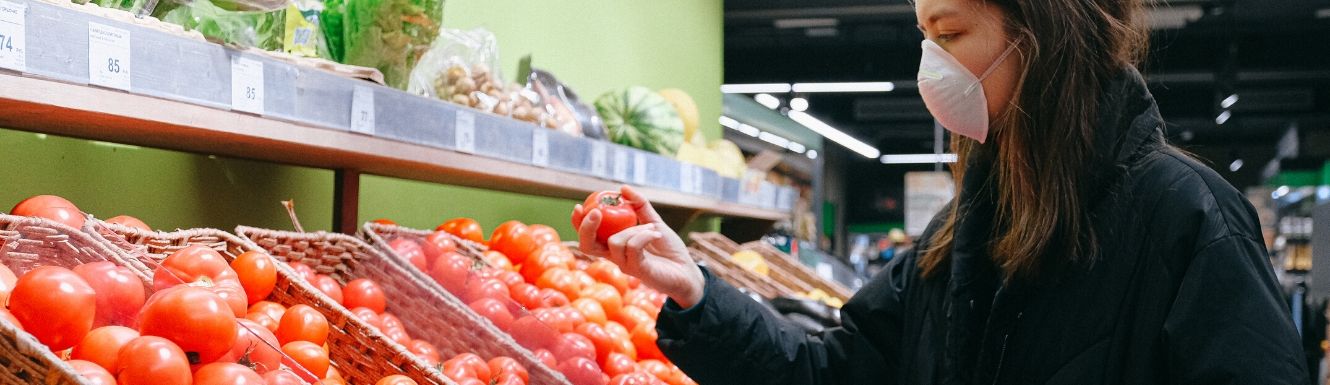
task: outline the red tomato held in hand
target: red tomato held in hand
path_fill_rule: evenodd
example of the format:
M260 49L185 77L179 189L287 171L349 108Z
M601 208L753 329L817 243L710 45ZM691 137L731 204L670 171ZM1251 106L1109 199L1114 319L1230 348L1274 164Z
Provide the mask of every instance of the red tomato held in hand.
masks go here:
M442 224L434 230L439 231L445 231L463 239L478 243L484 243L483 230L479 224L473 219L467 218L454 218Z
M361 278L351 281L343 288L344 304L347 308L365 307L380 313L384 312L386 307L386 301L384 293L381 287L376 283L370 280Z
M144 222L134 217L126 215L121 215L110 218L105 221L107 223L119 225L140 230L146 232L152 232L153 230Z
M81 229L86 219L86 215L71 202L61 197L50 195L40 195L28 198L20 202L10 211L10 215L45 218L66 225L75 229Z
M193 374L193 385L266 385L266 383L258 373L244 366L233 363L211 363L200 368Z
M557 362L555 357L551 351L543 349L537 349L533 351L533 354L537 360L547 367L554 369L557 367Z
M665 360L666 358L660 350L657 344L658 336L654 322L650 322L639 325L632 333L631 337L633 344L637 351L637 356L642 359L646 359Z
M263 300L269 296L275 287L277 276L277 261L267 254L256 251L249 251L238 256L230 263L230 267L235 271L248 299L248 306Z
M309 306L301 304L288 308L281 320L276 335L278 341L283 345L295 341L306 341L320 346L325 343L329 330L329 325L327 319L315 309Z
M456 236L444 231L437 231L427 236L421 247L427 261L431 261L446 253L457 252L458 246L453 237Z
M250 320L239 320L236 341L229 352L217 361L239 363L261 374L278 369L281 361L280 345L273 333L264 327Z
M17 280L10 297L9 308L13 315L26 330L54 352L70 348L80 340L92 329L97 298L94 289L76 273L68 269L54 266L43 266L29 271Z
M565 375L570 382L575 385L606 385L607 380L604 377L604 375L594 361L583 357L574 357L559 363L558 370Z
M607 245L608 238L613 235L626 229L637 225L637 218L634 209L615 191L603 191L591 194L582 205L583 210L579 213L574 213L573 222L574 229L580 229L585 216L593 210L601 210L601 222L596 233L596 242Z
M529 381L529 374L526 368L522 366L519 362L512 358L504 356L499 356L491 359L488 363L492 375L497 377L506 374L511 374L519 377L523 384Z
M482 298L471 303L469 307L480 315L491 321L497 328L503 331L508 332L511 328L514 321L514 317L509 311L504 303L493 298Z
M429 272L429 263L431 257L427 256L421 245L415 241L405 238L396 238L389 242L389 246L401 259L410 263L411 265L424 272Z
M74 369L74 372L82 377L81 385L116 385L116 379L104 368L92 362L75 359L66 362Z
M611 352L602 364L605 373L613 377L625 374L633 373L639 370L636 361L626 355L615 352Z
M283 345L282 351L293 360L298 365L318 377L323 378L327 374L330 363L329 359L328 352L320 346L307 341L294 341Z
M246 308L249 303L237 274L217 251L201 245L191 245L173 253L161 262L161 266L153 273L154 289L159 291L174 286L184 284L206 288L226 301L233 312L234 317L241 318L247 313Z
M94 363L109 371L119 370L119 351L131 341L141 336L138 331L122 326L104 326L92 330L72 349L71 358L77 360L83 360Z
M556 357L562 361L566 361L575 357L580 357L592 360L593 364L596 357L596 350L592 341L583 335L572 332L567 333L563 333L559 342L553 351Z
M119 325L130 324L142 307L146 300L144 284L129 268L118 266L108 261L100 261L77 266L72 270L81 277L96 292L96 306L93 326Z
M118 385L190 385L192 381L191 370L184 351L170 341L160 337L152 336L142 336L130 341L119 351Z
M298 375L286 370L274 370L262 375L266 385L308 385L308 382L302 380Z
M456 253L448 253L439 257L434 263L429 273L430 277L437 283L451 293L459 296L463 294L465 289L471 265L471 261L466 257Z
M148 301L138 319L139 330L142 335L162 337L174 343L190 357L190 363L209 363L215 361L231 349L235 341L237 324L225 301L211 292L202 288L187 286L179 286L157 292Z
M320 274L316 274L311 284L318 290L326 295L335 302L339 304L343 304L344 296L341 285L336 280L329 276Z
M428 363L432 366L436 366L441 363L441 357L435 346L424 340L414 340L409 344L407 346L408 350L415 354L420 358Z
M375 385L417 385L417 382L403 375L391 375L383 378L376 382Z

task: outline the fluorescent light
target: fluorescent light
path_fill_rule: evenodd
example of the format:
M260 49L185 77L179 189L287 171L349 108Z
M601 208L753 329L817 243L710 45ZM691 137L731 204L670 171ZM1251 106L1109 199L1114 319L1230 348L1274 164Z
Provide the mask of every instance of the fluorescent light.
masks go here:
M817 159L819 153L815 150L808 150L806 154L806 156L810 159Z
M882 164L921 164L944 163L955 163L958 159L956 154L948 153L942 154L900 154L884 155L879 158Z
M1281 186L1272 192L1272 199L1279 199L1284 196L1288 194L1290 190L1289 186Z
M1227 109L1231 107L1239 101L1239 96L1236 94L1232 94L1224 99L1220 104L1221 108Z
M733 129L737 129L740 123L736 120L727 116L722 115L719 119L719 123L724 127Z
M790 142L789 140L780 136L764 131L759 134L758 138L764 141L774 145L778 147L785 148Z
M813 131L867 158L878 158L881 152L872 146L857 139L823 122L804 112L798 111L791 111L788 115L791 119L803 125Z
M754 100L760 104L770 109L777 109L780 105L780 100L772 95L764 93L761 93L754 96Z
M809 106L808 100L805 98L799 97L791 99L789 104L791 109L795 111L806 111Z
M1236 172L1240 170L1243 166L1245 162L1241 159L1235 159L1229 166L1230 171L1232 172Z
M753 137L758 137L761 131L755 127L747 124L740 124L737 130L743 133Z
M792 18L790 19L776 19L773 23L774 27L781 29L811 28L824 27L836 27L839 23L838 19L832 18Z
M1224 110L1221 114L1217 116L1215 120L1216 124L1221 125L1225 124L1232 116L1232 112L1228 110Z
M1330 18L1330 8L1323 8L1315 11L1315 14L1314 12L1316 18L1321 19Z
M790 151L801 154L805 152L806 148L805 146L799 143L793 141L789 141L791 142L785 147Z
M889 92L895 89L894 83L890 82L843 82L839 83L794 83L791 88L793 92L802 93L831 92Z
M729 94L742 94L765 93L789 93L792 87L787 83L762 83L760 84L727 84L721 86L721 92Z

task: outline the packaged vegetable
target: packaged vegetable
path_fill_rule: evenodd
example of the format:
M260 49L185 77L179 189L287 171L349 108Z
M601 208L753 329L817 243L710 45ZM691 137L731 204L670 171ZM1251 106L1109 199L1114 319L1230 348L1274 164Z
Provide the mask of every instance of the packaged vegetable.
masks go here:
M606 125L608 136L613 142L668 156L673 157L682 143L684 130L682 121L679 117L673 105L663 97L650 89L638 86L605 93L596 100L595 107Z
M332 58L342 63L377 68L383 73L387 84L395 88L406 89L412 69L437 36L442 18L443 1L439 0L332 0L327 2L321 19Z
M185 3L175 3L169 2L160 4L156 12L161 20L181 26L188 30L198 31L208 38L226 43L247 47L254 47L266 50L281 50L285 26L285 9L264 12L230 11L219 7L210 2L201 0Z

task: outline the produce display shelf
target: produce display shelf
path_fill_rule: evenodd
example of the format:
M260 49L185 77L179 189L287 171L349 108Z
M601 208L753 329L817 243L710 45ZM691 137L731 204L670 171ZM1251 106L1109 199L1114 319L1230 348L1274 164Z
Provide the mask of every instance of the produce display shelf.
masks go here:
M141 20L129 23L85 13L73 7L33 0L0 0L0 7L21 7L21 61L0 57L0 127L103 141L336 170L334 229L347 233L357 231L358 180L361 173L536 195L574 199L623 184L639 186L674 226L705 214L727 217L730 224L750 228L765 228L786 217L797 192L762 181L742 182L669 158L602 141L570 136L522 122L311 68L290 64L267 56L160 31ZM107 75L92 58L116 58L124 77L120 89L103 87ZM113 43L90 38L108 27L125 34ZM258 88L257 101L242 102L243 88Z

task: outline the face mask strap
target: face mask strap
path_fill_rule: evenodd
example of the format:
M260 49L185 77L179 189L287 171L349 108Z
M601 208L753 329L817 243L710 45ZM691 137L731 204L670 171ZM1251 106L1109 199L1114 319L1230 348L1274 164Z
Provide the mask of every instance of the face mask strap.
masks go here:
M976 82L966 89L965 94L968 94L972 92L979 86L981 82L993 73L1016 49L1021 40L1017 40L1010 45L988 69L980 76Z

